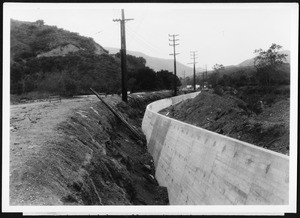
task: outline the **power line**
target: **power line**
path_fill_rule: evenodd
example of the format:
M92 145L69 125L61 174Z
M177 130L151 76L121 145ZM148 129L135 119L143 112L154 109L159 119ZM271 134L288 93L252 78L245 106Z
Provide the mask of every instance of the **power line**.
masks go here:
M110 30L115 27L115 26L116 25L118 24L116 23L114 23L116 24L114 25L109 24L104 26L105 27L99 28L99 30L98 31L93 34L96 35L103 32L108 32L106 31Z
M135 31L130 27L127 29L129 30L128 33L131 37L130 40L136 39L138 43L139 42L142 45L146 46L147 49L151 52L157 53L163 56L164 56L164 55L161 50L162 49L153 44L148 40L146 39L136 31Z
M148 10L144 13L143 11L142 13L142 17L139 22L135 29L134 34L133 32L133 36L134 38L135 34L137 34L137 33L140 29L142 22L143 22L148 11Z
M135 39L134 42L135 43L140 43L138 44L142 45L148 50L152 52L155 51L153 52L157 53L157 51L153 46L152 47L150 43L143 39L139 36L136 34L135 36L132 32L128 31L128 34L130 38L129 37L129 42L130 42L134 39ZM129 27L128 30L130 30Z
M176 53L175 48L175 47L180 44L177 43L175 42L180 40L175 38L179 35L172 34L174 35L169 34L169 38L170 37L172 38L168 40L174 43L170 44L169 42L169 46L173 46L173 54L169 54L174 56L174 94L176 97L177 93L177 86L176 84L177 80L176 76L177 78L176 73L176 55L180 54L178 53Z

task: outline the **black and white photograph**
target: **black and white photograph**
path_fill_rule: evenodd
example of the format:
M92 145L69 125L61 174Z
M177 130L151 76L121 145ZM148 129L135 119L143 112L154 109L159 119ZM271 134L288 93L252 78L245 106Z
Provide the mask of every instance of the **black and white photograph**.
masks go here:
M2 186L2 212L29 215L281 215L289 213L296 213L297 193L298 47L299 5L295 3L64 3L7 3L3 4L3 95Z

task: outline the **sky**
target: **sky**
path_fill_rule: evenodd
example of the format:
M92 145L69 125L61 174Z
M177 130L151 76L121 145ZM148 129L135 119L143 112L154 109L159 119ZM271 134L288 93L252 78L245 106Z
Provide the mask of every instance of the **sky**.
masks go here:
M196 66L203 69L206 64L209 70L215 63L226 65L236 65L247 59L254 57L254 49L267 49L273 42L282 46L284 50L290 50L291 44L291 15L295 5L287 4L242 4L236 3L224 4L201 4L197 3L165 4L136 3L124 4L116 3L64 4L60 3L50 4L18 3L20 4L4 4L4 12L7 17L23 21L35 21L41 18L48 25L53 25L92 38L103 47L111 47L120 48L120 23L112 20L121 18L121 9L125 10L125 18L135 19L126 22L126 44L127 50L142 52L150 56L170 59L173 52L173 47L169 45L169 34L178 34L179 44L176 48L177 55L176 59L183 64L187 65L192 62L191 51L197 51Z

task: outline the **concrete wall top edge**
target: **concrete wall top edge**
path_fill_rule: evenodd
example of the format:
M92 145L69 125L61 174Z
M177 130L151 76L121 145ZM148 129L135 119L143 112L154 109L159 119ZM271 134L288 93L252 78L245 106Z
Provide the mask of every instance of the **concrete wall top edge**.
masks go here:
M171 121L179 124L184 125L189 128L196 129L200 130L206 133L213 135L218 138L224 138L222 139L233 141L244 146L250 147L254 149L280 157L284 159L289 160L289 156L270 150L251 144L240 140L236 139L223 135L204 129L200 127L177 120L163 115L157 112L172 105L172 98L166 98L168 99L163 99L156 101L152 103L147 106L146 110L148 110L155 114L155 115L165 119L171 120ZM188 98L193 98L199 94L201 92L196 92L198 93L192 93L184 95L181 95L183 100L184 100ZM153 106L159 104L164 107L163 108L159 107L154 107L159 110L153 110ZM179 96L174 97L177 98L181 96ZM177 100L175 104L179 102Z

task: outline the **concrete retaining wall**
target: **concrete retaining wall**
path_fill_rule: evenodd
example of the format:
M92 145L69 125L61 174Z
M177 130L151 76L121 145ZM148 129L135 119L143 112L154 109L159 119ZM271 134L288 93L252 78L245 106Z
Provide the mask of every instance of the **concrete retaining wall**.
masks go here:
M156 169L156 178L159 184L168 188L170 204L175 205L224 205L228 204L251 205L278 205L288 204L289 182L289 157L285 155L265 149L191 125L169 118L157 113L160 110L185 99L195 97L199 92L161 100L152 103L147 106L143 120L142 127L143 131L146 136L148 144L148 150L153 156Z

